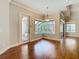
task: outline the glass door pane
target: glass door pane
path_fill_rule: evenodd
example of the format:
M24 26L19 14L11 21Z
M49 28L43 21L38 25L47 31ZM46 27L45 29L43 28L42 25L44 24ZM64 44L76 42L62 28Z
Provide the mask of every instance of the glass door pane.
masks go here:
M22 42L24 42L28 41L29 37L29 20L28 22L29 18L28 16L23 16L22 21Z

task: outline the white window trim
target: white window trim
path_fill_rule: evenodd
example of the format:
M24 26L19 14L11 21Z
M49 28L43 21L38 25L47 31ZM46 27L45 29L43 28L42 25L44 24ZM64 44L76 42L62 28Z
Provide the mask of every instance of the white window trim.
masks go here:
M67 23L66 26L66 32L71 33L77 32L76 31L76 24L74 23ZM75 31L67 31L67 24L75 24Z
M37 21L46 21L44 22L54 21L54 32L50 34L51 33L47 33L50 35L52 34L56 34L55 31L55 20L51 19L49 21L43 20L34 20ZM41 34L39 33L35 31L35 34Z

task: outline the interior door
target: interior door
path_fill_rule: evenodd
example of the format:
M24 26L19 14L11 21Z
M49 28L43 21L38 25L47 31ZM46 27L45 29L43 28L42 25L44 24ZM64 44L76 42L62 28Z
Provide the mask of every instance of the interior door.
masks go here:
M20 18L20 42L27 43L25 42L29 42L29 16L23 15L21 15Z

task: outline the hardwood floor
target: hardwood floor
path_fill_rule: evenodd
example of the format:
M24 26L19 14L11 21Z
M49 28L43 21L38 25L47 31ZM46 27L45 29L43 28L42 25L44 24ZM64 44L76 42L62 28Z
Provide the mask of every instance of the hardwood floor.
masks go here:
M67 38L65 41L65 59L79 59L79 38Z
M69 38L65 39L64 45L61 45L61 43L56 41L48 40L43 39L39 41L29 43L21 46L15 47L11 49L10 49L6 52L0 56L0 59L79 59L79 43L77 42L79 42L78 38Z

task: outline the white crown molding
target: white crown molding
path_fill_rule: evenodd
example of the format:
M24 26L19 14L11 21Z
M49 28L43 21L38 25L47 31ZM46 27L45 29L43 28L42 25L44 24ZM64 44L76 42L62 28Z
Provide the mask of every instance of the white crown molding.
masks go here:
M10 3L14 5L22 8L29 11L39 15L41 16L45 15L43 12L32 8L31 6L25 5L15 1L11 0L11 2ZM61 11L52 12L52 11L48 14L51 15L57 14Z
M39 15L43 15L42 14L41 12L37 10L32 8L32 7L24 5L18 2L12 0L10 3L22 8L29 11Z

